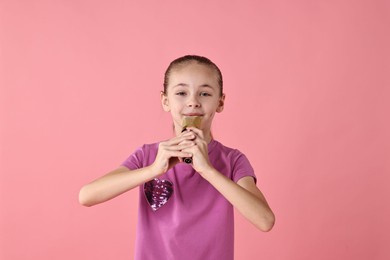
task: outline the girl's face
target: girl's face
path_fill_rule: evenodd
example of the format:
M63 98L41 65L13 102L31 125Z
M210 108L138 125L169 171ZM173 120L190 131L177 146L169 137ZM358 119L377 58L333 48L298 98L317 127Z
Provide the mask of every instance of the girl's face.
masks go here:
M162 93L161 98L163 109L168 112L170 112L174 123L176 134L182 133L182 122L185 116L202 116L202 123L201 128L204 132L205 136L210 139L211 135L210 131L213 118L216 112L222 112L224 105L224 95L220 96L220 87L218 84L218 79L217 72L212 68L206 65L192 61L172 69L170 73L168 85L167 89L167 93Z

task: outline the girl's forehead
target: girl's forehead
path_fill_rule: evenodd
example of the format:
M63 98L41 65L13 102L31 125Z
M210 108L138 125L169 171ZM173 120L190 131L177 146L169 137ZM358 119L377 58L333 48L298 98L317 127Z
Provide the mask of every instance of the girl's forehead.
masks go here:
M217 71L213 68L207 65L194 62L189 62L191 63L184 64L172 69L169 77L170 85L176 83L179 81L186 81L184 82L178 82L180 83L194 83L203 84L218 85L218 75Z

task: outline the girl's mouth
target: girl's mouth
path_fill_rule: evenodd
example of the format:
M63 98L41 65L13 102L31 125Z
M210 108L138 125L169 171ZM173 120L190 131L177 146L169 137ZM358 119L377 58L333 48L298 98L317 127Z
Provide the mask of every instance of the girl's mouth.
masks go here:
M190 117L191 116L195 116L202 117L203 115L199 113L191 113L183 115L186 116Z

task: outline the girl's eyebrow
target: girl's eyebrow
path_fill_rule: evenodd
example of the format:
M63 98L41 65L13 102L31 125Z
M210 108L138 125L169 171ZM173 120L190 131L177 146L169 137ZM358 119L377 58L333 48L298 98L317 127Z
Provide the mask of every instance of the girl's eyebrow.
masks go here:
M177 85L173 86L174 88L177 87L188 87L189 85L185 83L178 83ZM201 85L200 86L200 87L211 88L213 87L208 84L203 84Z
M175 87L173 88L178 87L182 87L182 86L186 87L187 86L188 88L188 84L182 83L180 83L178 84L172 87Z

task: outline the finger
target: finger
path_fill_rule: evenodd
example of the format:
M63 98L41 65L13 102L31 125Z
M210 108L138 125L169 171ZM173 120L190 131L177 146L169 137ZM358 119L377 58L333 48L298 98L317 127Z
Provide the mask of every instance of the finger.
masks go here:
M183 149L196 145L196 144L195 140L186 140L177 145L177 148L181 150L182 149Z
M196 145L196 143L192 141L192 142L183 143L179 145L171 146L166 148L167 151L171 151L173 152L177 151L181 151L185 149L187 149L191 147Z
M195 133L191 131L186 131L182 133L179 136L175 137L172 139L170 140L179 140L177 141L190 140L196 138L196 133Z
M181 158L185 158L194 156L192 154L192 153L181 151L172 151L171 153L171 157L176 157L180 159Z
M179 157L191 157L192 155L192 153L190 153L180 150L164 150L164 152L159 156L161 156L160 158L164 160L167 159Z
M204 139L204 134L202 130L194 127L188 127L187 129L196 134L196 136L201 138Z
M193 155L197 153L198 149L197 145L193 145L193 146L185 148L184 148L180 151L186 153Z
M165 143L162 148L164 149L171 150L180 150L186 147L188 147L194 145L195 145L195 143L194 139L183 139L185 140L180 140L180 141L178 144L176 141Z
M189 132L182 135L178 136L163 142L162 143L163 146L166 147L177 145L187 140L191 140L195 139L196 135L194 133L190 132Z

